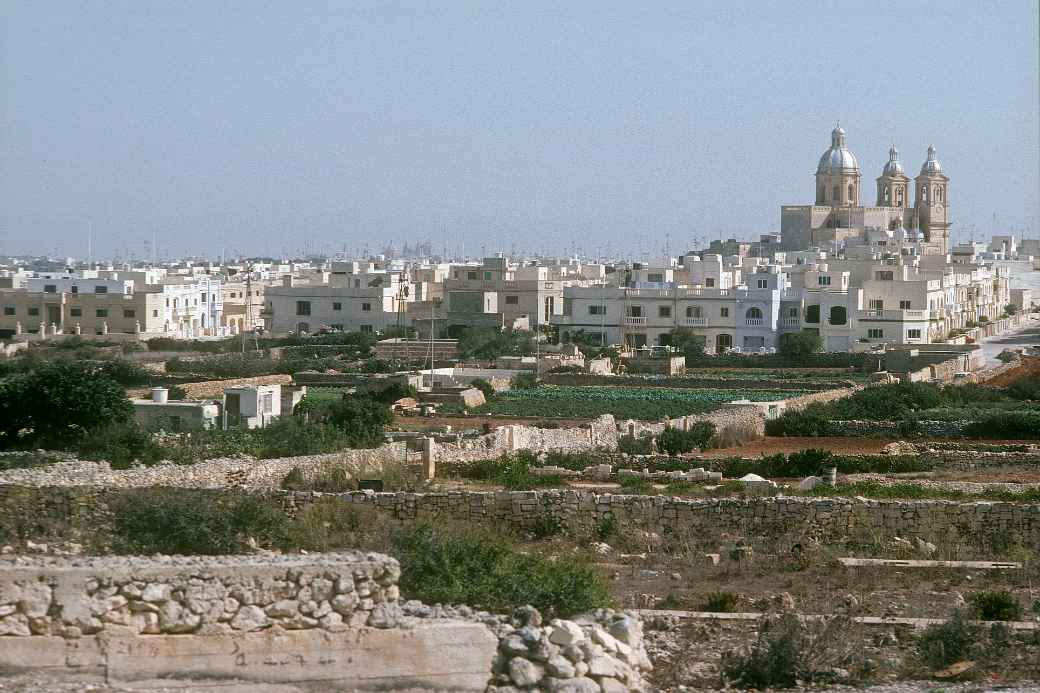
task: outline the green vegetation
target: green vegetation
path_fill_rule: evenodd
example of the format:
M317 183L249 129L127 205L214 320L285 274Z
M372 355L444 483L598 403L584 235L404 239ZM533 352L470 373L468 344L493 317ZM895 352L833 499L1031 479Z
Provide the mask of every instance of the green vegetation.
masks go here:
M724 682L747 688L761 689L794 687L799 681L806 682L820 681L828 678L835 651L842 639L839 630L845 626L842 620L833 617L820 628L803 624L795 614L786 614L777 618L764 620L760 628L757 639L746 652L725 652L721 664Z
M460 358L467 359L475 358L479 359L492 360L502 356L525 356L534 354L534 332L513 330L475 329L465 329L458 338L458 354Z
M729 613L735 610L738 600L738 596L730 592L720 591L716 591L708 594L701 611L716 613Z
M478 378L471 381L471 386L481 391L484 395L486 399L490 399L496 393L492 385L487 379Z
M537 458L531 451L522 450L510 455L504 455L497 459L473 461L459 466L458 473L461 477L500 485L509 490L529 490L537 488L556 487L564 485L562 478L557 475L536 475L531 472L531 467L539 466Z
M811 495L829 497L854 497L859 496L876 499L917 499L962 501L983 500L1006 502L1033 503L1040 503L1040 489L1032 488L1021 492L1017 492L1000 489L990 489L980 492L972 492L938 489L907 482L903 483L885 484L869 481L834 486L818 486L808 493Z
M929 625L916 642L917 656L924 665L933 670L938 670L960 661L974 660L984 652L983 630L980 626L971 623L963 612L957 611L946 623Z
M676 455L686 452L707 447L717 431L713 422L703 421L698 421L687 431L669 427L657 436L657 445L662 452L671 455Z
M907 435L921 431L919 422L926 420L970 421L963 433L969 437L1034 439L1040 436L1040 404L1030 401L1040 388L1036 380L1024 380L1008 388L993 388L976 385L940 386L929 383L901 383L868 387L845 398L825 403L815 403L800 411L786 412L779 418L767 422L768 435L807 436L841 435L845 432L833 426L832 422L848 420L899 421L899 433Z
M426 526L421 526L395 536L393 554L401 561L402 571L400 586L404 595L429 603L465 604L495 612L507 612L517 606L530 604L548 618L569 616L610 605L609 592L605 582L592 568L571 557L557 562L537 554L520 554L507 539L488 534L456 534Z
M281 489L295 491L316 491L326 493L341 493L356 490L356 485L348 476L345 469L341 466L327 466L310 478L305 477L300 467L293 467L283 479L281 485Z
M591 418L604 414L611 414L618 418L652 420L707 412L716 408L722 403L742 399L757 401L773 401L792 397L805 393L797 390L713 389L645 387L541 386L534 388L517 389L513 389L496 395L493 400L471 411L476 414L505 416Z
M993 621L1016 621L1021 620L1024 610L1014 595L1006 591L983 591L972 595L970 602L972 616L980 620Z
M279 347L333 345L349 345L354 347L360 356L367 356L378 337L370 333L354 332L331 332L323 335L299 335L283 337L246 337L248 347L264 349ZM186 340L158 337L146 341L149 351L184 351L223 354L233 354L240 353L242 349L242 336L236 336L218 340Z
M791 333L785 333L780 336L778 351L780 355L787 359L794 360L801 360L823 351L823 338L817 333L806 331Z
M105 426L131 422L134 410L121 385L107 375L107 369L94 362L80 363L68 361L57 361L43 364L31 371L12 376L0 382L0 449L35 447L62 449L73 446L90 433Z
M867 355L863 353L825 352L807 354L803 356L793 357L781 353L771 354L744 354L730 353L718 355L706 355L693 359L687 358L687 367L722 368L852 368L859 369L863 367Z

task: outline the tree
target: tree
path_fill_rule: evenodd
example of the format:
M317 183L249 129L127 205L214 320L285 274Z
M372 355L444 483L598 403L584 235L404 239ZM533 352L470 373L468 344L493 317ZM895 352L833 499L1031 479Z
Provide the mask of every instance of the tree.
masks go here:
M792 358L799 358L822 351L823 347L823 341L819 334L807 331L792 333L788 333L781 335L779 347L779 352L783 355Z
M128 423L133 420L134 410L122 387L104 374L104 370L97 363L58 362L41 365L32 371L14 376L0 383L0 449L30 445L63 448L75 444L89 433L106 426Z
M693 329L685 327L675 327L668 334L668 341L678 352L683 354L689 360L693 360L704 355L706 340L705 336L696 333Z
M386 404L371 397L347 395L327 406L326 414L328 422L345 432L352 447L376 447L383 442L385 429L393 420L392 413Z

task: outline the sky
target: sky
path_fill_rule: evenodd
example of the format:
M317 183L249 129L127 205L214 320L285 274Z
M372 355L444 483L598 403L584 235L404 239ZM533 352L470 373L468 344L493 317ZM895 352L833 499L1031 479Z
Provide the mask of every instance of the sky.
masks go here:
M463 2L192 0L66 1L4 0L0 4L0 252L86 256L90 237L95 257L149 258L153 236L158 257L380 252L386 244L431 240L435 249L474 256L495 251L653 257L703 246L713 238L750 238L779 229L780 205L813 202L815 168L839 119L863 172L863 201L873 205L875 185L891 144L898 146L908 175L916 175L931 143L951 180L949 194L955 239L1009 231L1040 236L1040 68L1037 0L918 2L720 0L716 2Z

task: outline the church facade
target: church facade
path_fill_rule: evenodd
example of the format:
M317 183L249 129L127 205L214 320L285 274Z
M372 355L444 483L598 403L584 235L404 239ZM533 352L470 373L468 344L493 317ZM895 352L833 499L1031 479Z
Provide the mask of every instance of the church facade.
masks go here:
M923 254L946 254L949 249L950 226L947 199L949 179L944 173L933 146L929 147L919 174L911 180L906 174L895 147L890 147L888 160L876 182L876 205L861 206L862 174L856 157L847 147L845 131L839 126L831 132L831 147L821 155L816 173L816 199L813 205L785 206L781 207L781 249L787 251L806 250L812 248L835 251L849 243L857 244L870 229L891 232L904 237L920 236Z

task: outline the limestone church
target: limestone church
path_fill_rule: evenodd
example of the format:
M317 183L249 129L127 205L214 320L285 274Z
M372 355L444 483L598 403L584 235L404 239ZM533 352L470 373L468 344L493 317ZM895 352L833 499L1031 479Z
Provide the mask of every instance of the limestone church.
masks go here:
M926 159L913 181L907 176L894 146L889 149L889 159L876 181L876 206L860 206L861 173L856 156L847 148L845 131L839 126L831 132L831 147L821 155L816 173L816 199L814 205L781 207L781 249L786 250L802 250L812 248L835 250L850 239L860 239L868 229L884 230L901 237L920 236L922 252L928 254L947 254L949 247L950 227L947 200L949 178L944 174L933 145L928 147ZM911 192L914 196L914 205L910 206Z

